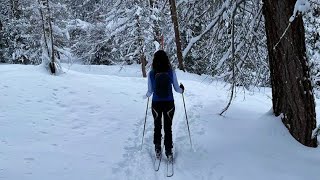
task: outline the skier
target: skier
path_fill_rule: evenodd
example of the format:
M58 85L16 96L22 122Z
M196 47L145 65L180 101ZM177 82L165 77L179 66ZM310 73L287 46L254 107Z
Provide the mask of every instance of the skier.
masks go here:
M176 92L180 93L184 93L184 88L183 83L179 86L175 72L172 68L168 57L165 51L159 49L154 55L152 66L152 70L148 74L148 91L146 95L149 98L153 93L152 102L152 112L154 119L154 141L156 157L159 158L161 157L161 141L162 133L161 135L162 123L162 115L164 120L164 137L165 153L168 159L168 160L172 160L172 150L173 146L172 137L172 123L173 117L175 110L174 100L172 90L172 84Z

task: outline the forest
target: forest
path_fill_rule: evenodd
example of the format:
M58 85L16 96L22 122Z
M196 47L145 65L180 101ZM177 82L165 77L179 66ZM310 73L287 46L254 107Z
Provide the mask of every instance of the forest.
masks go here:
M58 61L71 63L76 61L87 64L97 64L102 65L142 63L143 59L151 63L153 52L161 46L168 52L174 65L179 66L178 58L183 58L183 67L186 71L199 74L208 74L227 81L231 81L234 73L239 84L248 89L251 85L258 86L270 86L270 76L267 56L267 44L265 32L265 24L263 16L263 3L259 1L247 0L236 1L206 0L202 1L188 0L180 0L175 3L175 11L177 15L177 27L180 34L179 55L177 50L175 32L171 14L171 0L107 0L57 0L48 2L52 31L54 58ZM42 51L43 37L43 19L41 15L45 9L41 1L23 0L1 0L0 21L1 27L0 42L0 59L5 63L39 64L43 61ZM319 1L310 1L311 8L304 16L305 31L308 57L313 74L316 78L318 72L319 48L319 30L320 26L319 19ZM235 59L229 58L233 52ZM234 63L236 68L231 68Z

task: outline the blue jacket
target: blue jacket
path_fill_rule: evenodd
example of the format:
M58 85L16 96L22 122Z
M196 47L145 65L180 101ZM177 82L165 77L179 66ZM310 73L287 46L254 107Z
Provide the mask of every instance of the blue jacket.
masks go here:
M148 90L146 96L149 97L153 94L152 102L153 101L174 101L172 90L172 87L167 98L162 98L158 97L155 93L153 93L155 90L155 77L154 73L155 73L152 69L148 74ZM179 86L177 79L176 74L174 70L170 70L169 73L170 78L171 82L176 92L180 93L184 92L183 91Z

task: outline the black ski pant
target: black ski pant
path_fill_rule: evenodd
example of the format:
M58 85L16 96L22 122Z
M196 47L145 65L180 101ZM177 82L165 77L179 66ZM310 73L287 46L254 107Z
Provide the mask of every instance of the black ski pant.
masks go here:
M153 101L152 104L152 112L154 119L154 144L157 145L161 145L161 141L162 133L161 135L162 123L162 117L163 115L164 132L165 136L164 137L164 143L166 151L167 152L171 152L172 146L173 148L172 135L172 122L175 110L175 108L174 101Z

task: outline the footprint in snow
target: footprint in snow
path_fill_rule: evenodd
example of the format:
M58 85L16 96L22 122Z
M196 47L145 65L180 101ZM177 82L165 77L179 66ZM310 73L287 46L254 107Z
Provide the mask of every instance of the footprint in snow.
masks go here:
M67 105L65 104L60 103L62 102L57 102L57 105L63 108L67 107Z
M24 160L29 161L34 161L35 159L31 157L27 157L29 158L24 158Z
M119 92L121 93L119 94L128 95L128 93L123 92Z

